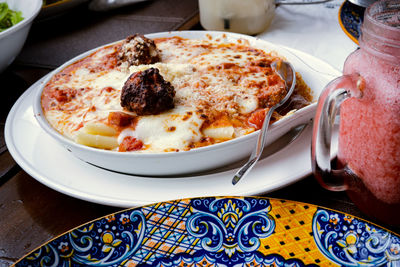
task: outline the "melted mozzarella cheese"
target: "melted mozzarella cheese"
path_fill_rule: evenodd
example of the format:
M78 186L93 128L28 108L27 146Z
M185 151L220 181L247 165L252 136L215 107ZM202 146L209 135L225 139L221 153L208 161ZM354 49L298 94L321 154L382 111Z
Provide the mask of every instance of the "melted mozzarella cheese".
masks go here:
M248 114L252 112L258 108L258 100L256 96L252 95L248 95L246 96L240 96L235 99L236 102L238 103L240 108L239 109L240 113L244 114Z
M139 120L134 131L131 131L130 134L143 142L146 148L143 152L168 151L184 150L191 144L199 141L202 136L200 129L203 122L203 120L194 110L183 107L177 107L168 112L158 115L143 116ZM128 133L124 133L125 137Z
M117 70L113 70L111 71L103 74L98 77L91 82L91 86L95 88L108 88L106 87L118 88L118 89L122 88L125 82L128 78L129 74Z

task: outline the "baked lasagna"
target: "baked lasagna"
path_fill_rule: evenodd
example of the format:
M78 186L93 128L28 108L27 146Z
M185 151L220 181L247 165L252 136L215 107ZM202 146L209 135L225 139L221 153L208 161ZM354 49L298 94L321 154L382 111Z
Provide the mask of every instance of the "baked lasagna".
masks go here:
M125 152L150 153L187 151L244 136L259 129L268 109L280 101L287 93L285 83L282 79L271 67L271 62L282 62L283 58L275 53L251 47L247 40L238 40L229 44L222 39L188 39L176 37L149 39L142 35L133 35L124 40L101 48L89 55L69 65L53 76L45 86L42 93L41 103L46 119L61 134L77 143L96 148ZM311 91L297 72L297 80L294 93L286 106L274 112L271 123L309 104L312 100Z

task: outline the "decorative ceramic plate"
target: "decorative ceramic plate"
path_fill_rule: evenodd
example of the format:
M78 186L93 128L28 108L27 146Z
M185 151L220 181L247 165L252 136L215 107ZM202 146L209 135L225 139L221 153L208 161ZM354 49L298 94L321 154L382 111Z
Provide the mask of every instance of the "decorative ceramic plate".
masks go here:
M339 10L339 21L340 25L343 30L349 37L353 41L358 44L358 39L360 36L361 30L360 30L363 20L365 8L354 4L348 1L344 1Z
M17 262L16 266L384 266L396 266L400 261L400 237L377 226L352 216L308 204L276 199L245 197L207 197L164 202L124 211L104 217L81 226L56 238L37 249Z

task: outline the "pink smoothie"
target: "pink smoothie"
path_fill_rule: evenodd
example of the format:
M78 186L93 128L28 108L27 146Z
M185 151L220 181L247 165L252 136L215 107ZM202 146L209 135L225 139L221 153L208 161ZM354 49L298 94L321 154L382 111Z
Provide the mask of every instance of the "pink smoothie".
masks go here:
M400 170L400 67L398 62L394 64L387 61L383 61L363 50L358 50L348 57L344 70L344 74L359 73L366 81L363 97L359 99L349 98L342 103L340 111L341 116L338 160L346 164L362 180L364 185L376 199L384 203L400 207Z

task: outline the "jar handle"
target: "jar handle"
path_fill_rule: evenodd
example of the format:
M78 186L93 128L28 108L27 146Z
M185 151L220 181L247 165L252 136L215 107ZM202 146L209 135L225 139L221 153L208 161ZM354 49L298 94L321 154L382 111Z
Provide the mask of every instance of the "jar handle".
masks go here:
M336 117L341 115L339 113L341 103L349 97L354 97L361 98L365 87L365 81L359 74L343 75L335 79L328 84L322 92L319 98L315 117L313 130L311 152L312 168L314 175L322 186L327 189L333 191L342 191L348 189L348 183L345 182L345 179L354 175L347 167L340 169L332 169L331 164L331 137Z

